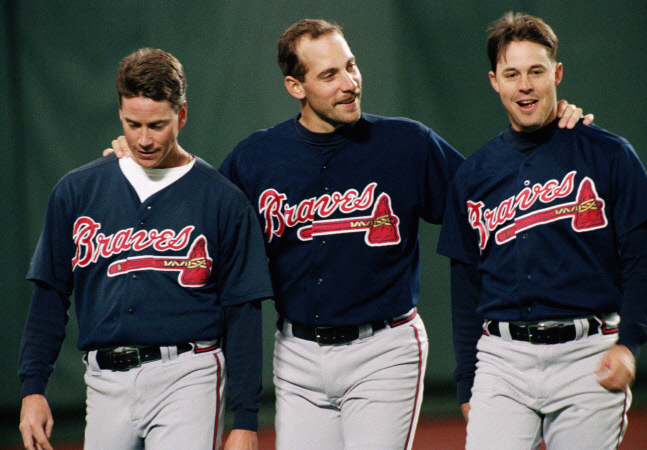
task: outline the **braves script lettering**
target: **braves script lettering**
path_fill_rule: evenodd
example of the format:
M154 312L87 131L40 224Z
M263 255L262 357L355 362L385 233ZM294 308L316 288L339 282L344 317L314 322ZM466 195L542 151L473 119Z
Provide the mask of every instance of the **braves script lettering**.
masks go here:
M580 232L600 228L606 226L607 222L604 210L604 201L598 198L594 182L586 176L579 185L576 202L540 210L517 217L518 210L527 210L537 202L548 203L568 196L574 191L574 178L577 171L570 171L560 182L556 180L550 180L543 184L536 184L531 187L526 187L517 195L504 200L496 207L492 209L484 209L484 202L467 201L467 208L468 220L473 229L477 230L479 237L479 246L482 251L487 245L491 232L510 221L515 222L497 231L496 236L496 241L499 245L514 239L519 231L550 222L567 218L573 218L572 226L574 230Z
M152 246L156 251L183 250L189 243L194 226L187 226L178 233L169 229L160 231L155 229L134 231L132 228L121 230L109 236L99 232L101 225L88 216L82 216L75 221L73 229L73 239L76 245L76 252L72 262L73 270L77 267L85 267L92 263L97 262L100 257L106 258L129 250L140 251Z
M300 227L297 232L298 238L303 241L310 241L316 236L357 232L363 232L366 244L370 246L381 246L400 244L399 219L393 212L389 195L382 192L374 202L377 183L370 183L361 194L356 190L350 189L343 193L337 192L319 197L302 200L298 205L286 204L287 196L272 189L265 190L259 198L259 210L265 220L265 227L264 232L269 243L275 235L281 237L287 227L294 227L300 224L307 224ZM335 219L325 219L337 210L346 214L367 209L373 206L370 216Z
M284 233L286 227L293 227L301 223L313 222L315 216L327 217L338 210L344 213L349 213L370 208L374 200L374 194L377 183L370 183L361 194L357 190L349 189L345 193L335 192L331 194L326 194L318 198L303 199L298 205L290 205L286 203L287 196L272 189L265 190L259 197L259 211L264 217L265 226L263 231L269 243L275 235L279 237Z

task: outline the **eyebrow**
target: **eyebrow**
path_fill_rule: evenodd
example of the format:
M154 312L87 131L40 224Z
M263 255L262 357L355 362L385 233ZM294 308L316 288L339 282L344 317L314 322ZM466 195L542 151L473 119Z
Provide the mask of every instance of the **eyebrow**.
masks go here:
M335 68L329 68L320 72L317 76L317 78L323 78L327 75L330 74L334 74L339 72L339 69Z
M538 64L534 64L529 67L529 69L545 68L547 67L543 64L539 63ZM520 70L515 66L511 66L503 69L504 71L513 70Z
M317 78L322 78L329 74L334 74L339 72L339 69L334 67L330 67L332 68L325 69L320 72L317 76ZM353 56L346 61L346 66L347 66L351 63L355 64L357 59Z
M162 119L164 120L159 120L144 124L147 126L152 126L164 124L170 122L167 120ZM139 125L143 125L142 122L132 119L125 117L125 119L128 123L133 124Z

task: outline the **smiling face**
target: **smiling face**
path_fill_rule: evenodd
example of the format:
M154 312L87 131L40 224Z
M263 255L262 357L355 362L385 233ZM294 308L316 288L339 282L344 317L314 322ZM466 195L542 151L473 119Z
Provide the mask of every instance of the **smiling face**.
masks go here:
M189 154L180 147L177 140L179 131L185 124L187 109L186 102L177 113L168 100L158 101L139 95L141 96L131 98L123 97L119 113L125 136L131 151L133 159L140 165L147 168L165 168L176 167L186 164L190 158Z
M542 45L528 41L514 41L509 43L506 49L499 57L496 68L496 73L488 72L491 84L495 91L499 93L502 102L508 113L512 128L517 131L529 132L534 131L546 125L556 118L557 106L556 86L561 82L563 69L562 64L551 60L547 48Z
M346 41L339 33L334 32L312 39L307 36L302 37L297 44L296 51L299 59L306 68L304 80L300 81L291 76L285 77L285 84L290 94L301 101L301 115L300 122L311 131L323 133L331 132L344 125L358 121L361 116L360 100L362 79L354 57Z

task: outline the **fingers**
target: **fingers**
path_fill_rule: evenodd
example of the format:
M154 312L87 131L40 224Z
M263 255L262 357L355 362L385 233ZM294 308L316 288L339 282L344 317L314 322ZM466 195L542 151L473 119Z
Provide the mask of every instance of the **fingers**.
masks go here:
M54 424L49 424L44 428L35 424L25 425L21 423L20 428L25 449L30 450L54 450L49 441L51 436L52 426Z
M609 391L614 392L618 392L623 391L630 386L632 380L630 376L624 371L612 371L608 369L604 369L598 377L598 383L603 387Z
M594 115L592 114L583 115L583 110L571 104L564 100L560 100L557 104L557 117L560 118L558 125L559 128L573 129L579 120L583 118L583 125L590 125L594 119Z
M114 139L111 144L113 149L115 153L119 158L123 158L124 154L124 153L123 149L122 149L118 139Z
M102 154L104 157L109 155L114 152L118 158L129 157L131 154L129 146L125 136L121 136L111 142L111 148L105 149Z
M624 346L620 345L616 345L609 350L602 358L600 365L596 371L599 384L606 389L613 392L622 391L626 390L633 382L635 378L635 358L631 352Z
M120 158L126 156L126 157L130 157L131 153L130 148L126 139L123 135L117 138L116 142L119 148L118 150L115 146L115 141L113 141L113 147L117 153Z
M29 450L54 450L49 442L54 424L50 409L44 396L39 394L32 394L23 398L19 426L25 448Z
M582 116L583 112L581 108L578 108L574 105L566 105L562 112L562 114L558 126L561 128L565 128L572 129L577 123Z

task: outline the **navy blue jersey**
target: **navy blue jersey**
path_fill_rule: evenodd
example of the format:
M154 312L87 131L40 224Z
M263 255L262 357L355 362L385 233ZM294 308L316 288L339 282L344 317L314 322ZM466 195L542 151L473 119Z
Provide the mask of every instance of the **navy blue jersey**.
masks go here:
M452 184L438 248L439 253L463 262L478 265L482 286L478 311L484 318L508 321L528 321L621 311L622 279L616 240L647 220L647 175L635 152L627 141L593 125L587 127L579 123L574 130L557 129L557 121L534 133L518 133L511 130L494 139L470 156L457 172Z
M167 345L219 338L223 333L223 307L272 296L262 239L253 209L243 194L212 167L199 159L186 175L142 202L121 171L116 157L110 155L69 173L56 185L49 199L44 228L28 274L28 279L46 283L65 295L75 294L75 305L79 326L78 349L85 350L124 345Z
M365 324L403 314L417 304L420 284L419 240L418 236L419 218L438 225L442 220L449 181L464 158L432 131L422 124L406 119L392 119L363 114L357 123L321 137L319 145L313 145L316 133L308 133L295 117L272 128L256 132L238 145L222 164L220 171L244 191L255 206L265 235L278 312L292 321L312 325L328 326Z

